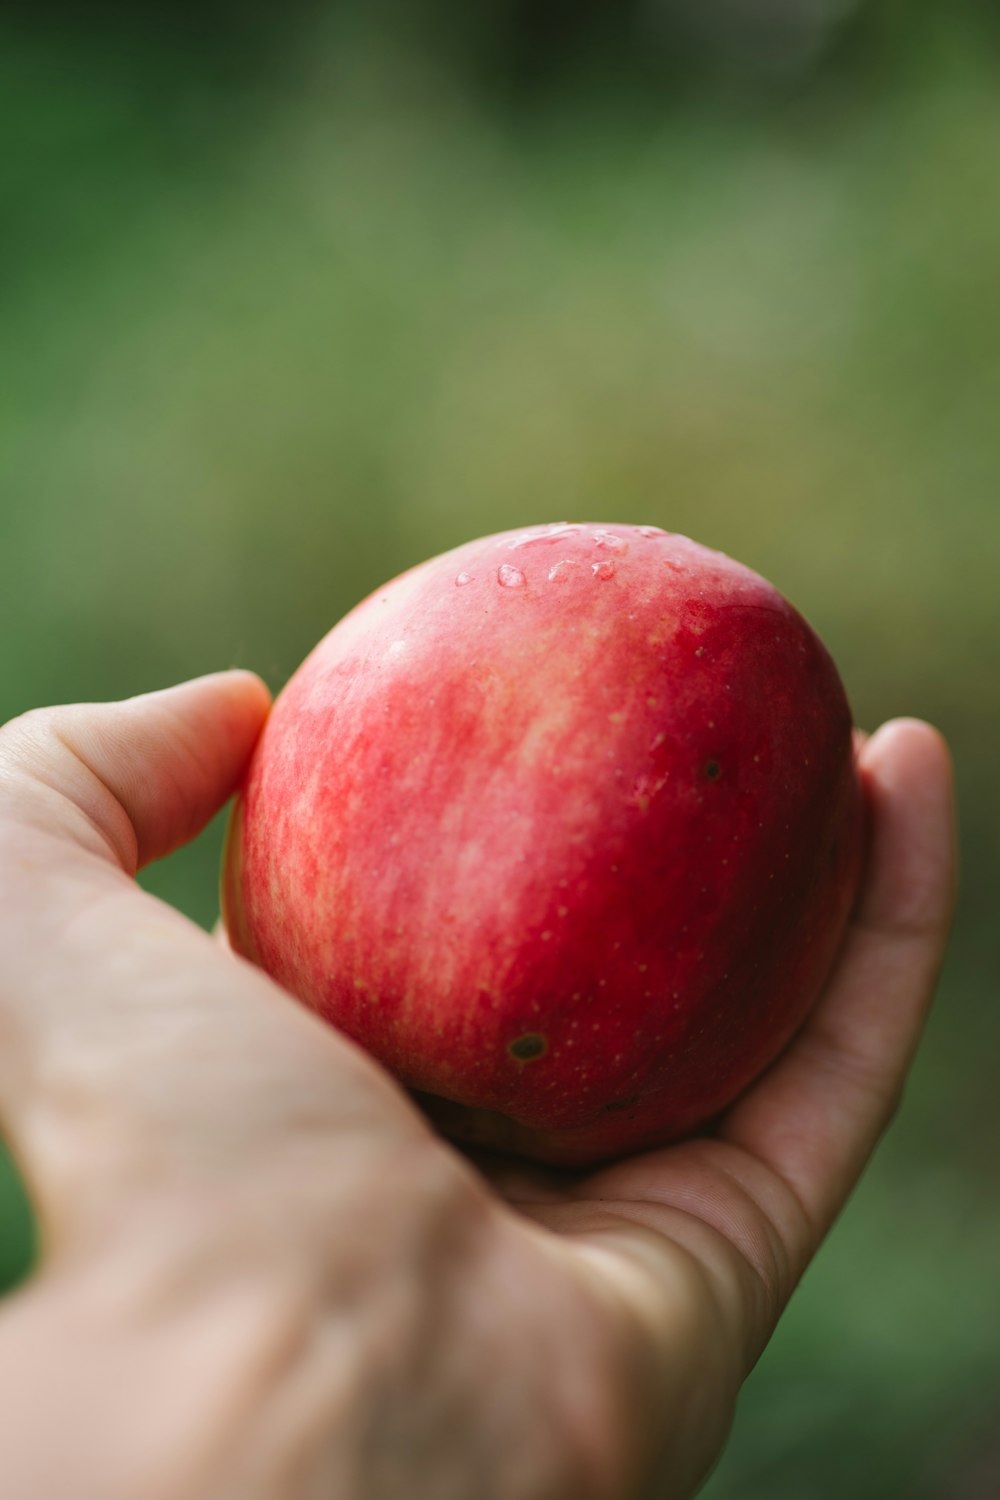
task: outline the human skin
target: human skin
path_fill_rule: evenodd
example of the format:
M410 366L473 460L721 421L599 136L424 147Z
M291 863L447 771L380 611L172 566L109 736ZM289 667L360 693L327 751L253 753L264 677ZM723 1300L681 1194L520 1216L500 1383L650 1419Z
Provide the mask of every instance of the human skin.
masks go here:
M124 703L39 710L0 730L0 1118L25 1173L43 1228L40 1263L31 1281L0 1310L0 1459L6 1493L31 1499L72 1493L76 1500L405 1500L617 1500L690 1496L721 1450L738 1390L897 1106L944 950L956 878L948 753L936 732L915 720L887 724L860 749L873 838L861 897L825 994L789 1050L707 1135L584 1174L558 1174L499 1159L472 1161L439 1140L399 1087L359 1050L220 943L135 885L135 870L192 838L236 788L268 708L267 691L249 674L226 673Z

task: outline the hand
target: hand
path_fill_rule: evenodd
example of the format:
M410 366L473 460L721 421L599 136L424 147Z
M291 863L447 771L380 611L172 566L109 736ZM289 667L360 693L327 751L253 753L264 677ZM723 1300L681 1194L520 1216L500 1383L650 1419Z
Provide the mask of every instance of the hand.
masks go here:
M953 823L948 755L935 731L912 721L886 725L860 751L872 815L872 855L859 907L825 996L794 1044L710 1135L574 1177L496 1161L474 1165L437 1139L401 1089L358 1050L196 926L135 886L134 871L193 837L235 788L268 708L265 688L250 675L231 672L116 705L44 709L0 731L0 1115L41 1217L42 1259L35 1277L0 1310L0 1457L5 1493L22 1500L71 1494L78 1500L589 1500L690 1495L721 1450L739 1387L896 1108L941 961L954 891Z

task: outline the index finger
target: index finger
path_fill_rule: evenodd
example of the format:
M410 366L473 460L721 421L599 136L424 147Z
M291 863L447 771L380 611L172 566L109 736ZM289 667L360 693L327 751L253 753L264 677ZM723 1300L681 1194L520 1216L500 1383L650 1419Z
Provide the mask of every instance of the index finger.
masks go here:
M952 768L947 748L938 732L918 720L896 720L882 727L861 749L860 768L870 805L872 829L869 862L861 895L833 973L821 1001L789 1049L757 1085L724 1116L717 1134L763 1161L793 1189L818 1240L831 1224L895 1111L931 1001L947 941L955 894L956 864Z

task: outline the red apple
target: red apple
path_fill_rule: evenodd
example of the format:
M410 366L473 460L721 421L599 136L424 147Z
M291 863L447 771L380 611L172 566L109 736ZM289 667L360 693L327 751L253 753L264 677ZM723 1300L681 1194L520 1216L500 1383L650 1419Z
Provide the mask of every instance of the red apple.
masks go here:
M587 1164L692 1132L734 1099L782 1050L816 999L840 940L859 878L863 819L848 703L830 656L806 622L764 579L723 555L656 528L616 525L545 525L474 541L411 570L366 599L319 643L279 696L255 753L231 825L224 876L224 911L232 944L426 1097L447 1133L552 1163Z

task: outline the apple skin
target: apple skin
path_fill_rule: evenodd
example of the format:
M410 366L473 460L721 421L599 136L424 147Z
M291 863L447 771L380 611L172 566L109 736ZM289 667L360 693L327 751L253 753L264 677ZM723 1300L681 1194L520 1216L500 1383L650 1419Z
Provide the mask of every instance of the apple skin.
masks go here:
M863 857L864 817L847 700L832 659L807 623L766 580L722 554L653 527L558 524L479 539L412 569L363 601L322 640L280 693L255 751L231 822L223 872L223 909L232 946L370 1052L420 1097L447 1135L564 1166L582 1166L677 1138L712 1120L780 1053L815 1002L838 947L854 899Z

